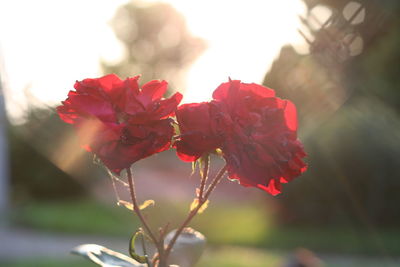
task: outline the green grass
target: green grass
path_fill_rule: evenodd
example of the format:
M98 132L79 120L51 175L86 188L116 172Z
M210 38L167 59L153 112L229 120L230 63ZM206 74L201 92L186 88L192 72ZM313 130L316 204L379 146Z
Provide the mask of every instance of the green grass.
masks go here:
M212 205L203 213L199 215L193 220L192 227L201 232L207 237L210 243L219 244L228 244L252 246L258 246L262 241L262 237L265 236L271 227L271 222L264 213L259 211L255 205L252 206L248 205Z
M108 236L124 236L128 233L134 232L139 226L139 224L135 217L126 209L122 207L114 207L103 205L91 201L83 200L82 201L66 202L53 202L33 203L15 209L12 215L12 219L16 224L44 231L50 231L67 233L103 235Z
M264 212L260 212L256 205L224 205L213 202L204 213L197 216L190 225L197 230L203 233L208 239L208 244L246 246L272 249L290 250L300 247L308 248L314 251L323 252L380 255L400 255L400 229L367 231L361 228L339 227L324 228L312 227L281 227L273 224ZM122 207L112 206L107 206L91 201L80 200L73 202L33 203L20 208L16 208L13 217L13 222L20 225L40 230L76 234L89 234L118 237L125 237L135 231L140 226L137 220L130 211ZM156 203L156 207L150 207L145 211L155 222L152 226L159 226L168 221L173 222L171 228L176 227L176 221L182 221L188 209L187 205L168 203L163 203L163 207L170 207L161 209Z
M0 260L0 266L3 267L69 267L73 266L86 267L92 267L99 266L92 263L87 260L83 259L62 260L58 259L33 259L31 260L23 260L8 262L1 262Z
M271 267L282 266L285 260L284 254L276 252L272 252L255 249L250 249L235 247L222 247L215 249L206 251L206 252L202 257L196 267L261 267Z
M202 257L200 261L195 267L274 267L279 266L283 259L280 254L272 253L266 253L266 252L249 249L227 247L206 252ZM96 265L88 260L76 258L78 259L63 259L59 260L51 259L37 260L39 259L10 262L0 262L1 267L51 267L68 267L72 266L87 267L95 267Z
M395 229L377 230L372 233L365 230L357 230L347 227L327 227L323 228L311 227L277 227L267 234L263 239L261 246L266 248L271 247L278 249L294 249L297 247L304 247L315 251L354 254L379 255L400 255L400 229Z
M266 250L250 248L224 246L210 248L205 252L196 267L271 267L284 266L290 257L289 253L285 253L274 250ZM332 256L323 256L321 261L325 267L374 267L378 266L391 267L395 267L399 266L399 261L392 259L364 257L352 256L345 256L336 255ZM85 259L71 256L71 258L65 259L42 259L22 260L5 262L0 260L0 267L68 267L72 266L87 267L95 267L96 265Z

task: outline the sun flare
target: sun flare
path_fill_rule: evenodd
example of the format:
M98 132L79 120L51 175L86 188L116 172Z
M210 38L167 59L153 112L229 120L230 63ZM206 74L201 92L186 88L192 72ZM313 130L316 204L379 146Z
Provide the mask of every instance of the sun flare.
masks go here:
M110 61L114 61L123 56L122 46L112 33L110 21L116 10L125 0L109 2L87 1L66 1L54 3L48 0L40 0L35 2L23 1L25 8L20 10L20 2L7 1L0 4L0 41L7 78L7 87L6 96L8 113L13 117L20 116L28 102L33 100L50 105L58 104L67 91L71 89L73 81L86 77L95 77L101 75L98 62L100 58ZM279 1L229 1L225 0L217 1L206 0L202 1L164 0L176 8L185 17L187 25L192 34L205 40L208 48L194 63L187 73L184 88L178 89L186 94L183 102L195 102L209 99L213 90L221 83L227 81L229 77L247 82L261 82L270 65L279 52L281 46L287 43L302 43L303 41L296 31L300 24L298 15L305 13L305 5L301 0L291 1L287 0ZM96 6L96 12L91 12L92 6ZM29 91L29 98L25 93Z

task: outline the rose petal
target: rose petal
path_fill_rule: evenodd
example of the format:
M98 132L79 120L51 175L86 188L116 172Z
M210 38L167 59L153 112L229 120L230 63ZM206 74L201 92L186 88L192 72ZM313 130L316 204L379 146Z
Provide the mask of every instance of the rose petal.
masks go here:
M153 80L143 85L140 93L137 97L139 101L143 104L144 107L146 107L153 101L161 99L161 98L166 91L167 89L168 83L165 81Z

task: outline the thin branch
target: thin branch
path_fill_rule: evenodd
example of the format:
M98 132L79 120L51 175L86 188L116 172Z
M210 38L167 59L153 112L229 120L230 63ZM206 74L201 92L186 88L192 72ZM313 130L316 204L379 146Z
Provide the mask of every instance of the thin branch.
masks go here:
M113 179L115 179L115 181L119 182L119 183L128 188L129 187L128 183L127 183L124 181L115 176L113 176Z
M310 40L306 35L307 34L305 34L299 29L296 30L300 33L300 34L310 46L311 45L313 44L313 41Z
M208 188L205 194L205 198L199 199L199 203L196 208L191 211L188 216L182 224L175 233L173 237L165 250L165 257L166 259L169 255L169 254L177 239L182 232L184 228L188 225L193 218L198 212L198 211L207 200L212 191L214 190L216 186L223 177L226 172L227 168L226 164L219 172L216 176L213 181Z
M218 183L220 182L224 174L225 174L227 170L227 166L225 165L219 172L213 181L208 188L205 194L204 201L205 202L208 198L209 196L215 188Z
M126 184L127 186L127 184L118 178L107 168L106 169L107 171L111 180L113 189L117 200L117 203L119 206L118 202L119 203L121 199L118 192L115 181L120 181Z
M152 267L153 266L150 262L149 260L147 251L144 238L144 234L143 231L140 237L141 239L141 243L143 251L146 261L146 263L148 267ZM140 228L139 230L142 231L144 230Z
M165 226L159 229L160 235L160 240L164 240L165 237L167 233L170 223L168 221Z
M154 235L146 221L139 208L136 197L133 177L130 168L127 168L128 181L130 190L130 193L133 205L133 209L136 214L139 218L142 224L145 229L156 246L159 247L159 243L157 239Z

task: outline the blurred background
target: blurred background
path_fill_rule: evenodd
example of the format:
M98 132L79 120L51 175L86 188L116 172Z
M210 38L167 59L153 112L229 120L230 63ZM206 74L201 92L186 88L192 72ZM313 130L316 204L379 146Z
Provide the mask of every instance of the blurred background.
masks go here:
M213 89L230 78L260 83L276 90L278 96L292 100L298 108L300 129L299 134L308 154L309 170L301 177L286 185L281 195L272 197L257 189L243 188L226 179L217 188L206 211L194 219L191 226L208 236L208 248L198 266L400 266L400 119L400 49L400 3L396 0L348 0L216 1L207 0L199 1L170 0L160 1L94 1L4 0L0 5L0 266L94 266L67 253L75 245L94 242L125 253L130 236L140 225L126 208L117 206L111 180L103 168L93 163L93 157L81 149L72 128L59 119L54 109L73 87L74 81L114 72L122 78L142 74L141 82L157 79L169 80L169 94L178 91L184 94L184 103L210 100ZM175 228L187 213L199 180L198 174L191 175L191 165L179 161L172 150L141 161L134 165L139 200L155 199L156 205L145 210L155 229L167 221ZM222 163L219 159L212 159L214 173ZM125 188L117 186L122 198L126 198Z

